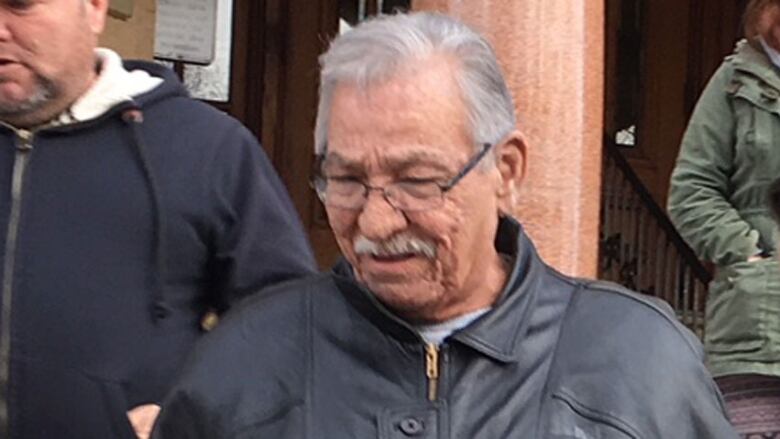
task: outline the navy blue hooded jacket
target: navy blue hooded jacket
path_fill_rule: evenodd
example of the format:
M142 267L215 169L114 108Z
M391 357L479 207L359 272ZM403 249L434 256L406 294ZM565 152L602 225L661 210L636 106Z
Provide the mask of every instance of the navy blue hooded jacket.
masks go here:
M125 63L126 70L143 69L166 81L151 91L119 105L95 120L29 132L0 127L0 297L0 428L9 429L0 436L29 439L134 438L125 411L135 406L161 400L188 351L203 332L199 323L209 309L225 310L232 301L268 285L313 271L314 262L300 223L281 182L254 138L241 124L207 105L190 99L182 86L167 68L147 63Z

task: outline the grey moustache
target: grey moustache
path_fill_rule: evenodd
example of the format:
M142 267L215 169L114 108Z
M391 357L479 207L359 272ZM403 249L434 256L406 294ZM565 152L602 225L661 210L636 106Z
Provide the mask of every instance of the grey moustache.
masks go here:
M421 255L429 259L434 259L436 255L436 246L432 243L416 237L403 234L405 235L397 235L388 240L379 242L373 241L363 236L358 236L354 243L354 250L358 255L365 254L382 257L410 254Z

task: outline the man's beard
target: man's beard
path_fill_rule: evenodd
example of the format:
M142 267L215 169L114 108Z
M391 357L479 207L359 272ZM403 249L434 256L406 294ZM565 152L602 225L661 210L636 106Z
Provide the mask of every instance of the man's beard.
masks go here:
M18 101L6 101L0 98L0 120L5 120L11 118L16 119L33 113L40 109L60 95L60 89L53 81L38 74L35 74L35 81L32 92L25 99ZM3 78L0 78L1 83Z

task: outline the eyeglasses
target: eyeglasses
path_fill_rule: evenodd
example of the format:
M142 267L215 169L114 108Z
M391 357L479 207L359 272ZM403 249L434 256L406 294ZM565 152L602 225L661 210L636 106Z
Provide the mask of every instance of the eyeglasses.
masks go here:
M397 209L405 211L419 211L435 209L442 205L445 193L449 191L467 175L481 160L488 152L493 144L485 143L479 152L471 158L455 176L445 183L428 180L416 180L412 179L395 182L383 187L369 185L362 181L352 178L325 177L321 173L321 166L325 156L321 155L317 157L316 168L317 172L312 181L312 185L321 201L326 205L345 209L358 210L365 205L370 191L375 190L381 191L389 204Z

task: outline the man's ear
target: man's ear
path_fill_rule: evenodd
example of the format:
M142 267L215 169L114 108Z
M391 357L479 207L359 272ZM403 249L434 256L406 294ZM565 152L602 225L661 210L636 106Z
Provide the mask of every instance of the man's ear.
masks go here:
M507 136L496 146L495 153L496 166L499 172L500 178L500 183L498 193L499 198L505 199L516 197L516 192L521 185L525 177L527 164L526 155L526 144L522 134L518 131L514 131Z
M94 35L99 36L104 31L107 13L109 5L109 0L86 0L85 3L88 22L90 29Z

